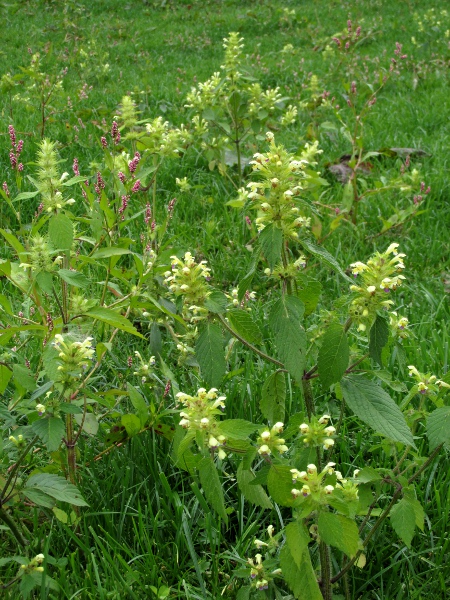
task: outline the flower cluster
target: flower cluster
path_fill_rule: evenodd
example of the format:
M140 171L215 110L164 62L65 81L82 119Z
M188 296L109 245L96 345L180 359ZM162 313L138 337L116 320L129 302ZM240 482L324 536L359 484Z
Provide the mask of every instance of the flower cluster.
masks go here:
M21 263L19 267L26 268L31 268L36 274L42 272L50 272L54 270L54 266L59 263L60 257L56 257L55 262L52 257L52 251L50 248L47 238L37 235L30 239L30 246L28 252L28 263Z
M251 301L256 301L256 292L253 291L251 292L247 290L245 294L243 299L239 302L238 293L238 289L234 288L229 294L227 293L225 294L230 303L231 306L237 308L239 307L244 309L249 312L251 311L251 307L247 304Z
M142 383L146 383L148 379L152 372L152 370L156 363L155 357L151 356L147 363L145 362L141 355L139 351L135 351L135 356L139 361L139 365L136 371L133 372L134 375L142 377L141 378Z
M206 316L207 312L203 305L210 293L207 283L210 279L210 270L207 266L207 261L204 260L197 263L190 252L186 252L183 260L175 256L171 256L172 264L171 266L172 270L165 272L165 282L176 296L182 296L183 300L185 317L192 322L200 320Z
M230 32L228 38L224 38L223 42L223 46L225 50L225 59L224 63L221 67L229 78L235 80L241 77L241 73L239 71L241 59L242 49L245 46L242 44L243 38L239 38L239 33L235 32Z
M220 459L224 459L227 455L222 447L226 443L226 438L218 433L218 425L216 418L225 408L225 396L218 396L216 388L212 388L208 391L201 387L197 392L196 396L191 396L183 392L179 392L176 396L178 400L184 407L180 414L181 419L179 425L185 429L194 430L203 434L204 445L208 447L211 451L217 451Z
M258 452L261 456L267 456L273 454L281 454L288 451L288 448L285 444L285 439L278 437L284 428L284 423L278 422L270 429L264 429L260 434L257 440L257 444L259 445Z
M281 575L282 571L278 568L272 568L277 565L274 563L274 559L269 556L277 550L279 545L278 538L280 534L274 535L274 529L273 525L269 525L266 530L268 535L267 542L257 539L253 540L257 550L265 549L270 554L266 554L266 558L264 561L262 554L257 553L254 558L248 558L247 562L250 568L251 587L259 591L263 591L267 589L270 581L276 577Z
M34 572L41 573L44 571L44 567L41 566L45 559L45 556L42 554L38 554L27 564L21 564L20 569L26 574Z
M292 483L297 486L292 489L292 495L295 499L300 498L310 498L319 504L327 504L329 501L329 496L336 493L340 496L349 500L354 500L358 499L357 483L344 478L340 472L335 470L335 462L329 462L321 472L318 472L316 464L308 464L306 471L299 471L296 469L291 469L292 479ZM327 482L331 476L334 476L335 484L333 485ZM302 486L299 490L300 485Z
M65 200L62 193L63 182L70 175L66 172L60 176L58 168L58 159L56 149L56 143L44 138L40 144L37 156L37 181L35 184L42 197L42 206L43 210L49 213L54 213L66 206L73 205L76 201L72 198Z
M333 437L337 431L332 425L328 425L331 417L326 414L319 418L313 416L309 422L310 423L302 423L299 427L301 437L306 448L310 446L314 447L323 446L323 450L327 450L335 444Z
M180 128L174 128L169 125L168 121L164 121L161 116L146 124L146 130L145 135L139 139L143 143L150 154L156 154L160 156L178 156L185 146L190 142L191 138L190 134L182 124Z
M358 324L358 331L364 331L374 322L378 310L387 309L394 304L392 300L385 300L386 294L397 289L405 278L401 273L405 266L403 262L405 255L397 252L398 243L392 243L384 253L377 253L369 259L367 263L357 262L350 265L354 276L361 275L361 284L350 286L351 291L358 295L352 301L350 307L350 315Z
M269 143L269 150L266 154L256 153L251 163L254 171L258 172L262 178L258 181L252 181L247 186L251 191L239 190L240 197L250 199L252 208L258 211L258 216L255 222L259 231L263 230L267 225L272 224L283 231L284 237L297 239L299 229L310 227L310 218L301 213L298 203L302 202L301 195L313 182L318 176L307 169L316 164L315 157L320 152L317 141L311 145L306 145L298 160L282 146L277 146L273 134L269 131L265 137Z
M400 317L396 311L390 311L390 324L393 334L399 338L404 339L409 337L409 333L407 329L409 322L408 317Z
M69 386L79 379L91 363L95 351L91 343L93 337L88 337L82 342L76 341L72 341L68 338L65 339L62 335L56 333L53 345L59 353L59 362L61 363L58 367L62 383Z
M444 381L437 379L436 375L426 374L420 373L414 365L408 366L409 372L409 376L415 378L416 384L413 389L418 393L425 395L433 396L440 392L444 388L450 389L450 385Z

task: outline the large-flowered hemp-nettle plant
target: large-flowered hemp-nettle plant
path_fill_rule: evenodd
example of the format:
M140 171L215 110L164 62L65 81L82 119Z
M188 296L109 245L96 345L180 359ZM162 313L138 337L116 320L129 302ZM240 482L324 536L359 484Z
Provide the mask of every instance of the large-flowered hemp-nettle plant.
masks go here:
M188 95L186 107L193 111L192 121L202 148L208 160L211 169L218 167L221 173L226 173L228 166L237 165L239 185L242 180L242 170L246 163L244 151L247 143L263 132L268 123L272 121L278 125L287 126L295 122L298 108L291 104L286 107L287 98L283 98L278 87L265 89L245 69L242 53L243 39L235 32L231 32L223 44L225 50L224 63L219 71L215 72L208 80L195 86Z
M4 184L2 194L18 227L0 231L11 250L1 258L2 287L0 386L8 402L6 436L1 466L0 518L23 549L29 546L28 534L16 509L17 500L24 500L38 510L52 510L55 517L76 527L85 501L76 487L84 460L77 442L97 435L108 444L104 451L150 429L171 440L174 464L200 482L206 500L226 525L230 520L225 493L232 472L245 499L263 509L282 506L285 525L271 526L255 540L255 553L242 558L234 576L245 579L236 597L247 598L266 590L270 598L290 589L296 598L329 599L353 566L363 567L366 548L388 516L395 533L410 547L416 526L423 529L424 511L415 496L414 485L448 440L447 382L440 374L422 373L410 364L411 390L396 380L405 354L401 341L408 336L408 320L395 310L395 293L408 275L397 242L363 262L361 257L350 265L351 279L329 252L315 243L311 230L317 191L324 183L316 169L317 144L308 145L295 156L267 133L268 150L254 154L250 180L230 203L254 212L251 264L232 288L220 289L206 257L195 256L193 250L177 248L168 236L174 208L173 199L157 218L145 195L152 185L141 186L147 167L154 175L154 157L163 160L169 128L156 122L141 138L134 105L124 99L119 120L101 140L105 153L103 169L84 176L75 157L72 176L61 172L56 144L44 139L39 148L31 191L23 190L28 180L16 177L17 197ZM226 419L228 386L233 376L233 359L251 361L263 387L249 381L259 395L259 410L252 419ZM380 447L392 458L392 468L349 463L348 452L352 450L352 422L363 432L372 430L381 437ZM322 286L319 280L324 269L340 276L348 291L325 310L318 309ZM38 585L43 561L39 553L23 557L19 578L22 586ZM129 344L129 335L146 343L129 353L119 377L110 377L117 340ZM288 416L286 408L288 382L299 410ZM35 448L48 458L49 468L35 462ZM121 135L129 151L116 152ZM389 386L402 391L394 400L387 390ZM162 142L155 139L157 126L162 126ZM139 235L129 234L132 223Z

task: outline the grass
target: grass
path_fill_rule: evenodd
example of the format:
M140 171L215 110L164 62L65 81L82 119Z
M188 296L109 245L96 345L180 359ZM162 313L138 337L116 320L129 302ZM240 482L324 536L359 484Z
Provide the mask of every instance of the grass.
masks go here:
M119 2L115 1L25 1L2 3L0 12L4 25L0 48L4 73L18 74L36 51L41 53L43 68L51 78L68 66L61 93L51 100L56 111L45 124L45 135L60 142L64 168L69 171L73 157L79 157L81 173L101 162L102 118L109 124L124 94L132 92L144 118L162 116L177 125L187 120L184 98L194 81L203 81L221 66L223 37L230 31L240 31L255 76L265 85L277 86L297 104L308 96L305 87L314 72L323 86L342 101L344 70L330 70L321 53L326 42L351 19L371 33L360 47L369 64L400 40L410 58L406 68L385 87L366 126L368 149L406 147L423 149L428 154L411 160L432 190L423 213L399 231L366 239L377 227L392 198L374 196L358 229L347 225L327 239L326 247L344 267L401 238L411 276L397 297L397 309L410 318L413 339L404 343L406 358L420 369L444 376L448 371L448 282L450 271L448 152L450 102L448 91L450 50L441 33L421 32L411 14L442 9L442 3L421 0L318 2L212 0ZM102 441L90 441L81 447L80 488L89 504L75 528L52 519L49 523L37 509L27 525L33 535L33 548L53 557L51 571L61 591L46 591L44 584L35 598L131 599L156 597L149 587L170 586L170 598L212 600L237 597L231 574L241 558L252 554L254 537L270 523L278 530L291 513L283 508L268 512L249 505L238 492L231 467L225 489L232 512L228 529L208 507L197 482L173 466L168 441L148 432L95 461L94 457L104 449ZM450 496L448 456L442 455L420 481L416 492L426 511L425 530L417 533L409 550L385 527L369 549L366 569L352 571L349 581L351 598L373 600L444 600L450 583L450 548L448 538ZM182 161L169 160L158 182L158 201L165 202L178 194L174 178L187 176L195 188L190 195L179 197L172 227L175 247L204 253L212 267L214 278L230 290L249 266L248 233L240 212L223 206L236 193L228 180L208 171L204 157L190 152ZM10 176L8 126L12 122L25 141L24 166L33 160L42 125L37 96L31 89L28 102L21 78L12 92L2 86L0 125L0 167L5 181ZM229 362L240 373L226 380L228 418L258 419L260 387L271 369L234 348ZM376 445L380 438L363 439L348 420L348 443L341 457L348 469L361 458L389 465L386 449ZM343 137L321 134L320 145L324 150L319 167L322 171L350 149ZM307 139L311 114L301 110L297 124L276 135L294 151ZM132 349L128 339L121 339L109 355L111 373L130 376L123 363ZM330 299L347 291L338 278L327 276L322 306L329 309ZM299 389L291 386L287 414L296 413L303 406ZM191 371L177 373L179 389L192 389L199 383ZM339 202L343 187L327 175L330 185L325 195L328 202ZM3 556L17 552L6 534L0 541ZM2 227L15 227L9 212L1 207ZM382 166L388 170L399 169L395 158ZM280 52L289 43L294 46L294 55ZM15 589L3 593L12 600L18 596ZM3 567L3 581L15 573ZM83 85L88 98L79 99ZM36 207L21 207L32 214ZM297 11L293 18L284 9Z

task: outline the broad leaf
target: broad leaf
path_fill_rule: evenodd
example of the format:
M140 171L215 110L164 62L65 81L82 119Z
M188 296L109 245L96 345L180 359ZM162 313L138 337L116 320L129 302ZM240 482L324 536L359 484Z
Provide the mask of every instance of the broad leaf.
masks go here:
M207 298L205 302L205 306L210 312L218 314L222 314L226 312L226 308L228 301L227 297L221 292L216 290L210 294Z
M218 472L212 459L208 457L204 457L198 464L198 470L201 484L208 502L224 521L227 525L228 521L228 518L225 507L223 492Z
M238 440L245 440L258 429L259 425L250 422L242 419L228 419L218 424L218 431L223 435L228 438L232 438Z
M202 376L209 386L218 388L225 373L226 367L224 352L224 341L221 329L217 324L211 323L206 323L197 340L195 347L195 355L201 370Z
M450 406L445 406L435 410L428 416L426 424L426 429L430 447L430 450L433 450L442 443L449 447L450 443Z
M277 422L284 422L285 414L286 386L286 381L285 374L279 370L269 376L264 383L261 394L260 407L261 412L271 425Z
M292 495L292 488L293 488L291 468L289 465L271 465L267 478L267 484L270 497L275 502L283 506L292 506L294 502L294 498Z
M37 420L32 423L31 427L34 433L39 436L39 437L46 446L49 452L57 451L65 434L65 426L63 420L57 417L45 417Z
M67 283L72 286L81 288L86 289L89 285L89 281L86 276L79 272L73 271L66 269L60 269L57 273L60 278Z
M304 306L300 299L293 296L285 295L277 301L270 312L270 325L274 335L277 352L279 358L293 378L300 382L303 375L306 359L306 353L307 341L305 332L301 324L304 311Z
M378 385L374 382L359 376L348 376L342 380L341 385L345 401L349 407L360 419L371 427L377 432L382 434L394 441L415 447L413 437L404 416L397 405L387 393Z
M258 262L261 250L259 246L254 249L252 262L250 268L248 272L240 282L238 288L238 300L241 302L247 290L249 290L252 282L255 275Z
M138 392L139 391L128 382L127 389L131 402L136 411L139 418L141 427L144 427L147 421L148 417L148 407L142 395Z
M318 371L321 382L324 389L328 389L332 384L340 381L344 374L348 366L349 358L349 348L346 333L344 327L340 324L335 322L330 324L326 329L318 356Z
M414 532L416 520L415 511L413 505L403 498L396 504L395 504L390 513L390 519L392 527L399 537L400 537L407 547L410 547Z
M101 248L95 252L92 256L93 259L98 259L109 258L115 256L120 256L130 254L131 252L129 249L121 248L113 246L111 247Z
M30 477L27 481L24 488L24 493L28 490L38 490L57 500L69 503L78 506L88 506L78 489L64 478L54 474L44 473L40 473Z
M305 316L308 316L313 313L316 308L321 294L322 288L322 284L318 281L310 278L307 282L306 286L298 291L297 295L303 303L305 307Z
M262 340L262 334L257 324L253 320L251 314L241 309L229 309L226 315L232 328L243 338L247 341L253 344L259 344Z
M280 261L283 241L283 235L281 230L273 224L270 224L262 230L259 237L259 241L262 252L268 263L271 270L273 270Z
M112 309L101 307L94 307L86 312L84 315L101 321L113 327L142 338L143 337L136 329L129 320Z
M49 228L48 230L50 242L55 250L61 250L65 251L70 250L73 242L74 235L72 222L69 217L61 213L52 216L49 222Z
M369 351L370 357L382 367L382 350L387 343L389 338L389 327L385 318L379 315L378 314L370 330Z
M27 391L31 392L36 389L36 381L32 375L31 371L24 366L16 364L14 364L13 367L14 382L19 385Z
M318 246L310 240L305 238L299 238L298 241L306 250L315 256L322 262L323 262L339 273L346 281L354 283L352 279L346 275L334 257L322 247Z
M256 505L266 509L270 509L274 507L267 494L261 485L251 485L251 483L256 478L253 472L243 468L243 463L241 462L237 470L237 481L239 488L246 500Z
M139 434L141 430L141 422L138 416L134 414L126 414L121 416L121 424L125 427L128 437L132 437Z
M11 378L13 373L12 372L6 365L0 365L0 394L3 394Z
M337 548L351 558L357 553L358 549L359 536L357 527L355 521L345 516L330 512L321 512L318 521L318 529L321 539L327 544Z
M310 555L308 547L309 537L303 525L297 522L292 522L285 528L286 536L286 544L282 549L280 553L280 565L282 569L285 580L294 594L295 598L303 600L323 600L311 562Z

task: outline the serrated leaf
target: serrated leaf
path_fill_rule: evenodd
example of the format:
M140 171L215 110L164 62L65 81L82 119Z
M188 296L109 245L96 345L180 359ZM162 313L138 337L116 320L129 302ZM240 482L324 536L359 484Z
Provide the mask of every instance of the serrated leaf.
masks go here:
M317 306L321 294L322 288L322 284L318 281L313 279L309 279L305 287L304 287L297 292L297 295L303 303L305 307L305 316L308 316L313 313Z
M28 479L23 489L26 490L38 490L57 500L69 503L78 506L88 506L88 505L77 488L71 483L64 478L55 474L41 473L32 476Z
M411 503L410 503L403 498L395 504L390 513L390 519L392 527L408 548L411 546L411 542L414 535L415 524L416 518L414 509Z
M141 427L144 427L147 421L148 417L148 407L143 397L135 387L128 383L127 386L127 390L132 404L136 411L140 421Z
M216 511L226 524L228 523L228 516L225 507L223 492L218 472L212 459L208 457L204 457L198 464L198 470L201 484L208 502L212 508Z
M202 377L210 387L219 387L226 370L224 350L224 341L221 329L216 323L206 323L197 340L195 347L195 355L201 370Z
M113 246L111 247L101 248L95 252L92 256L93 259L98 259L109 258L113 256L118 256L130 254L131 252L130 250Z
M389 339L389 327L385 318L379 315L378 314L370 330L369 349L369 354L371 358L381 366L382 366L382 351Z
M306 353L307 341L305 332L301 324L304 311L304 306L300 299L293 296L285 295L277 301L270 312L270 326L274 335L276 349L279 358L293 378L300 382L303 375L306 359Z
M13 368L14 383L15 382L27 391L30 392L34 391L36 388L36 382L30 371L27 367L20 365L14 363Z
M11 370L5 365L0 365L0 393L3 394L13 374Z
M222 314L226 312L226 308L228 303L227 297L221 292L216 290L209 295L205 301L204 306L211 312L217 314Z
M132 437L139 434L141 430L141 422L138 416L134 414L126 414L121 416L121 425L125 427L128 437Z
M238 298L239 302L241 302L247 290L249 290L255 274L256 272L256 268L259 258L261 250L259 245L254 249L252 262L249 270L242 280L240 282L238 286Z
M264 383L261 394L260 407L261 412L271 425L275 424L277 422L284 422L285 414L286 386L286 381L285 374L280 371L276 371L269 376Z
M248 437L258 429L259 425L250 422L242 419L229 419L218 423L218 429L222 435L228 438L233 438L237 440L247 440Z
M450 443L450 406L444 406L433 411L427 418L426 427L427 435L429 442L430 450L433 450L442 443L449 447Z
M296 598L300 600L323 600L311 561L308 545L309 537L301 523L293 522L286 527L286 544L282 549L280 553L280 565L282 569L284 578Z
M292 506L294 502L294 499L291 492L293 487L292 478L292 474L290 470L291 467L287 465L271 465L267 478L267 485L270 497L275 502L283 506Z
M34 433L39 436L39 437L46 446L48 451L52 452L58 449L65 434L65 425L62 419L55 417L49 417L43 418L37 420L32 423L31 427Z
M259 236L259 242L262 252L268 263L272 271L281 259L281 253L283 241L283 235L281 229L272 224L270 224L262 230Z
M363 483L368 483L381 480L382 478L379 472L370 466L366 466L359 471L357 478L359 482Z
M330 512L321 512L318 521L318 529L321 539L327 544L337 548L351 558L357 553L358 549L359 538L358 529L355 521L345 516Z
M89 281L86 276L79 272L73 271L66 269L60 269L57 273L60 278L67 283L72 286L81 288L86 289L89 285Z
M266 509L274 508L267 494L261 485L251 485L251 482L255 480L256 478L253 472L243 468L243 463L241 462L238 468L236 477L239 488L246 500L256 505Z
M387 393L378 385L374 382L359 376L348 376L341 381L341 385L345 401L349 407L360 419L371 427L377 432L382 434L394 441L415 447L412 434L407 424L404 416L397 405Z
M339 273L347 282L354 282L351 278L347 276L333 256L323 248L313 243L312 241L305 238L299 238L298 241L306 250L318 258L322 262L323 262Z
M49 222L49 228L48 230L50 242L55 250L70 250L71 246L72 246L74 234L72 221L65 215L59 212L59 214L52 216Z
M340 324L335 322L330 324L327 328L322 339L322 344L318 356L318 371L320 380L324 389L328 389L332 384L340 381L348 366L349 358L349 348L346 333L344 327Z
M262 340L262 335L258 325L254 322L250 313L240 309L229 309L226 315L232 328L244 339L252 344L260 344Z
M142 338L143 337L136 329L129 320L112 309L101 307L95 307L83 313L84 315L101 321L113 327Z
M415 515L415 525L422 531L424 530L424 526L425 514L424 509L421 503L417 499L414 492L414 488L410 489L404 488L403 492L404 496L404 500L409 503L412 507L414 511Z

